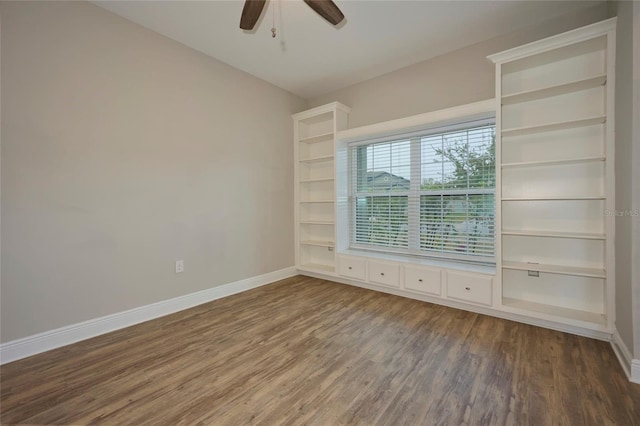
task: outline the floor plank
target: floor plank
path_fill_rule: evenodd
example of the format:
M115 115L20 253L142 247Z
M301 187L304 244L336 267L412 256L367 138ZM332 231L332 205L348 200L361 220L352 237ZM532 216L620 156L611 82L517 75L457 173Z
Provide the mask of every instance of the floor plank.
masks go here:
M144 425L211 424L410 425L440 424L483 425L552 425L640 425L640 386L628 383L608 343L313 278L299 276L12 363L0 367L0 419L3 424L129 424Z

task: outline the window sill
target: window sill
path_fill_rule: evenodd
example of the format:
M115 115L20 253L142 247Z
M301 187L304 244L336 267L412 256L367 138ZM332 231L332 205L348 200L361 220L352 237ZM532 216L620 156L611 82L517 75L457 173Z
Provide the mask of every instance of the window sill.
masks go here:
M414 265L426 266L469 272L485 274L495 276L496 274L496 269L495 265L483 265L451 260L444 260L429 258L423 258L412 256L397 254L383 253L364 250L349 249L338 252L341 255L350 255L397 262L408 263Z

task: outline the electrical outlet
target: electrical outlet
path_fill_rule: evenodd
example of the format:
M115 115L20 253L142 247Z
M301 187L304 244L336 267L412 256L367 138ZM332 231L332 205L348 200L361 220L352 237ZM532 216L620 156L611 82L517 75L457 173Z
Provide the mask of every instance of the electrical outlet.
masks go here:
M184 272L184 261L182 260L177 260L175 263L175 273L180 273Z

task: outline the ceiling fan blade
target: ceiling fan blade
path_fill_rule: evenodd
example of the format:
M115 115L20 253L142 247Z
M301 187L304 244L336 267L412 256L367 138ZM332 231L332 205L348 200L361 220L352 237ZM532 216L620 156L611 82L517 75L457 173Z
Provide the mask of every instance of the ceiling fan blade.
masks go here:
M344 15L332 0L304 0L311 8L326 20L332 24L335 25L339 24L344 18Z
M256 24L261 14L265 4L266 0L246 0L242 11L240 23L240 28L244 30L252 30Z

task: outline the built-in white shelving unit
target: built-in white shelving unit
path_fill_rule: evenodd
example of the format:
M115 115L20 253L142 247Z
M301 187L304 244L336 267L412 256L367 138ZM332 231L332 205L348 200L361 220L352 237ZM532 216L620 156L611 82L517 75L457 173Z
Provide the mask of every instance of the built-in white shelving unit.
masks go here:
M339 103L335 102L330 104L299 113L294 115L295 197L295 221L296 263L298 269L304 272L335 273L336 212L335 207L335 136L337 131L347 129L349 108Z
M605 332L613 330L613 218L605 212L614 208L613 152L615 18L605 21L490 56L496 67L496 94L498 102L496 139L497 183L497 206L498 284L501 297L499 310Z
M496 99L351 129L347 128L349 108L336 102L294 115L295 154L295 242L296 266L300 273L523 322L603 339L609 339L614 331L614 148L614 73L615 22L615 18L489 56L496 65ZM496 265L484 265L355 249L350 246L350 225L353 213L349 197L349 147L366 139L384 137L463 117L485 117L495 111L496 117Z

